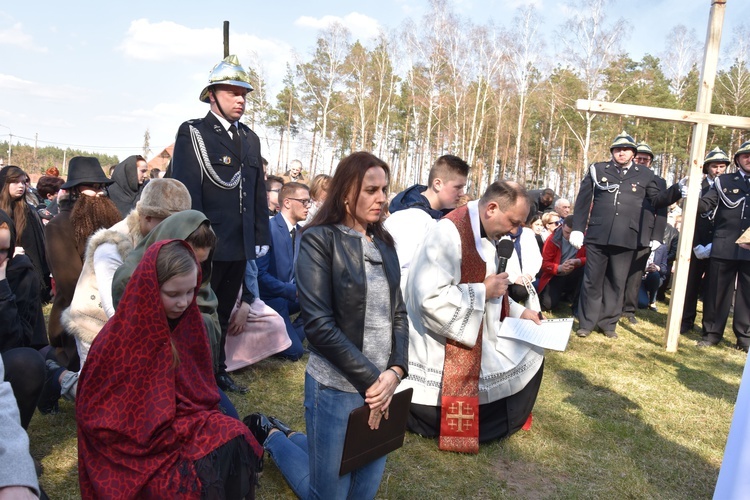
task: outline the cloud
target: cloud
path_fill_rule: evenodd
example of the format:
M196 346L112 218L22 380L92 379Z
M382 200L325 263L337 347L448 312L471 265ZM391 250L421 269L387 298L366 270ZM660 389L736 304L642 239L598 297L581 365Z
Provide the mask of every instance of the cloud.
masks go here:
M296 26L313 28L318 30L322 30L334 23L340 23L352 32L356 37L366 39L372 38L376 37L381 29L380 23L375 19L357 12L353 12L343 17L328 15L318 18L307 16L299 17L294 23Z
M37 52L45 53L48 51L47 47L42 46L35 43L32 36L24 31L22 23L16 22L8 15L0 13L0 45L9 45Z
M79 101L83 100L84 95L90 95L91 91L75 86L56 83L47 84L23 79L12 75L0 74L0 90L20 94L25 97L32 97L52 100Z
M146 18L132 21L124 39L118 47L126 56L133 59L159 62L177 59L203 60L208 59L213 61L222 50L222 30L218 28L191 28L169 21L151 22ZM230 33L230 53L239 54L252 50L260 52L270 52L276 56L280 52L289 52L289 46L282 42L263 39L253 35L241 33Z
M154 62L181 62L189 61L197 71L193 71L186 77L193 81L199 82L196 87L205 82L210 69L219 61L222 50L222 30L218 28L190 28L170 21L152 22L147 19L133 20L118 49L128 58ZM292 61L292 47L286 42L270 39L265 39L251 34L230 32L230 52L237 55L243 67L263 68L262 74L273 84L282 80L286 69L286 63Z

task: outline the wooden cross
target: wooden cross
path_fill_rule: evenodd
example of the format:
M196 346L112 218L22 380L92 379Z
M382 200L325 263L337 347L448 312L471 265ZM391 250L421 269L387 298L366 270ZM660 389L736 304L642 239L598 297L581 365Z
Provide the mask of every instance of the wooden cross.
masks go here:
M688 273L702 177L702 168L709 126L724 126L736 129L750 129L750 118L712 114L710 112L718 61L720 42L724 16L727 0L712 0L697 104L695 112L597 101L579 100L575 104L579 111L616 115L626 115L665 121L688 123L693 124L688 187L688 195L685 201L676 262L677 266L675 272L665 338L667 352L676 352L680 333L681 320L684 308L684 298L686 293Z

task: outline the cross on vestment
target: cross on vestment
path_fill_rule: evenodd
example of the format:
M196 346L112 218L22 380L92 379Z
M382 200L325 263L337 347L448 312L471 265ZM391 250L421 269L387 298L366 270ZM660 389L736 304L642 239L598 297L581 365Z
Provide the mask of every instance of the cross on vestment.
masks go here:
M695 227L702 175L702 161L706 146L709 125L750 130L750 118L724 115L711 114L710 110L718 62L720 42L726 4L726 0L712 0L701 74L701 82L695 112L636 105L623 104L581 99L576 102L577 110L585 112L624 116L632 116L674 122L691 123L693 128L691 144L688 192L683 211L682 225L679 237L678 250L665 339L667 351L676 353L687 285L689 263L691 258L693 235Z
M446 416L449 426L455 431L460 433L466 431L471 428L471 424L475 419L475 414L471 405L466 404L466 408L464 408L464 402L459 401L450 405L449 411ZM463 413L465 409L467 413Z

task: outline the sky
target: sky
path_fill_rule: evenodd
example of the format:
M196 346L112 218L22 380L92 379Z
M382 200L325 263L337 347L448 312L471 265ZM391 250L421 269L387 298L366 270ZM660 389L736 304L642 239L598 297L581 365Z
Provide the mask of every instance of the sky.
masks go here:
M280 88L287 63L293 66L296 57L308 58L320 31L333 21L341 22L366 44L381 30L396 30L408 17L418 22L429 8L428 0L386 0L362 2L344 0L212 2L188 0L177 2L144 1L112 2L73 0L66 2L45 2L17 1L0 3L0 142L13 136L13 143L33 144L36 134L39 146L52 145L116 155L121 159L142 152L144 132L149 129L153 156L172 143L180 122L205 115L209 107L197 100L211 69L223 57L222 26L224 20L230 21L230 52L238 55L243 66L251 65L265 76L273 97ZM622 48L636 60L648 53L656 55L664 51L666 34L678 23L695 30L702 47L705 37L711 0L613 0L611 21L621 17L633 27ZM529 0L452 0L452 10L480 25L492 19L497 24L508 27L518 7ZM564 1L533 0L542 18L547 47L554 47L558 20L565 18ZM750 3L746 0L727 0L722 50L725 55L735 27L750 18ZM0 151L0 157L7 163L7 151Z

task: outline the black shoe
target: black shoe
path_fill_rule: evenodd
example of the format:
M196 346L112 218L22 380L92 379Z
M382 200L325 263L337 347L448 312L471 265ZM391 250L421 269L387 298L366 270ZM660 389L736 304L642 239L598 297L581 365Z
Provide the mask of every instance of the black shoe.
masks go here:
M714 343L707 340L701 340L696 343L697 347L702 347L700 348L716 346L717 344L718 343Z
M590 335L591 331L586 329L578 329L576 333L577 336L583 338L587 337Z
M680 326L680 334L686 334L692 330L693 329L693 325L689 325L685 324Z
M736 349L743 352L748 353L749 348L747 347L749 346L735 345L735 349Z
M618 337L617 333L614 331L604 331L603 334L608 338L613 339L617 339Z
M248 392L248 388L237 384L235 382L227 373L223 373L216 376L216 381L219 388L226 392L233 392L241 394L244 394Z
M277 418L272 416L267 416L268 420L272 423L273 427L284 433L288 438L294 431L288 425L281 421Z
M628 315L626 317L629 323L634 324L638 324L639 321L638 320L635 315Z
M254 413L247 416L243 419L243 423L247 426L258 442L263 446L271 430L276 427L273 422L265 415L261 413Z
M58 363L51 359L46 359L46 369L45 380L37 405L37 407L42 415L55 414L59 413L59 406L58 402L61 396L61 389L59 381L59 376L65 371Z

